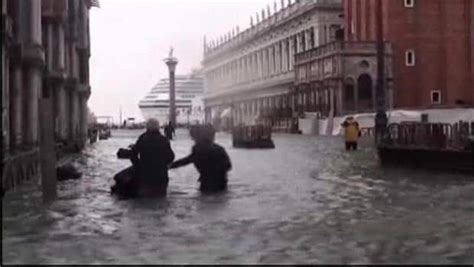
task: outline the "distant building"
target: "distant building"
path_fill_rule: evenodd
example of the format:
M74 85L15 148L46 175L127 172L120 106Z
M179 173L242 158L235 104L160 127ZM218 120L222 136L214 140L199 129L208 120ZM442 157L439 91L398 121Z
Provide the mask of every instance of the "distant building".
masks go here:
M257 118L263 123L269 125L285 124L290 125L293 118L292 108L296 97L294 93L294 78L295 54L320 46L335 40L337 33L341 34L343 23L342 15L343 11L342 1L332 0L309 0L290 3L277 9L276 3L271 12L270 7L257 13L256 19L251 19L251 27L242 32L237 29L214 41L206 41L204 47L204 58L202 62L207 90L205 101L207 121L218 121L226 114L230 114L230 124L243 123Z

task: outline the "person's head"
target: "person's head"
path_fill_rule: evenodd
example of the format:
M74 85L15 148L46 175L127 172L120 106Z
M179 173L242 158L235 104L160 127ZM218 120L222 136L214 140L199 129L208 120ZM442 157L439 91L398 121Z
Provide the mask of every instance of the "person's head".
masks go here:
M197 143L206 142L213 142L215 137L215 132L212 126L206 125L195 125L190 128L190 135L193 140Z
M348 118L347 116L347 121L354 121L354 117L350 116Z
M155 119L149 119L146 124L146 130L149 131L159 131L159 121Z

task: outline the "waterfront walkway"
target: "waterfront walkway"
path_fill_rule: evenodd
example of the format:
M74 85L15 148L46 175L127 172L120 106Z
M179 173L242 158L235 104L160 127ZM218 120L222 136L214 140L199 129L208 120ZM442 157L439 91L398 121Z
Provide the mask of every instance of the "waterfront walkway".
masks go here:
M165 200L144 200L118 201L109 194L113 174L129 165L129 161L116 159L116 151L134 142L140 131L117 131L110 140L99 142L87 148L83 156L78 156L74 161L85 174L82 180L61 183L59 187L59 200L47 207L41 206L41 196L36 185L25 185L15 192L8 192L3 200L2 259L4 264L13 263L470 263L474 262L473 248L474 180L468 176L401 169L379 169L374 149L366 142L358 152L346 153L341 138L275 134L274 138L276 150L245 150L232 148L230 135L218 134L218 143L226 148L234 164L229 178L230 190L226 194L214 196L201 196L197 189L197 173L193 166L171 171L169 197ZM190 152L192 142L185 131L180 130L172 146L178 159Z

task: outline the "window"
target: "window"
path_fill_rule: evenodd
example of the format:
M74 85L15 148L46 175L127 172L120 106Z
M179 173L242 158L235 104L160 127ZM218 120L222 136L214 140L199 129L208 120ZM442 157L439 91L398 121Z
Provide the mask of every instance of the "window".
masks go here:
M441 104L442 100L441 99L441 91L437 90L433 90L432 92L431 90L431 103L434 104Z
M406 66L415 66L415 62L416 60L415 55L415 51L413 50L407 50L405 56L406 56L405 60L406 58Z
M407 7L414 7L414 4L415 0L404 0L404 6Z

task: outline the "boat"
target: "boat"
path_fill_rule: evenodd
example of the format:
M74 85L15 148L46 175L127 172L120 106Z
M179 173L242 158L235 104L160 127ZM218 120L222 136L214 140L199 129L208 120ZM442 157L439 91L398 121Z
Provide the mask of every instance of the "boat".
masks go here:
M249 149L254 148L267 149L271 149L275 148L274 142L271 137L271 128L263 125L256 125L248 126L240 125L232 128L232 137L233 147L240 148L245 148Z
M203 123L204 121L204 109L202 101L204 94L204 79L198 70L188 75L176 75L175 80L175 101L177 120L177 125L185 125L196 122ZM169 92L170 87L168 78L164 78L159 81L143 99L139 101L139 108L145 120L152 119L158 119L162 126L167 125L169 118L169 107L170 103Z

